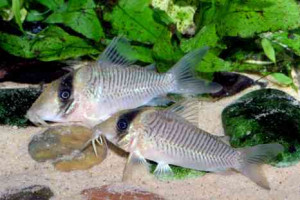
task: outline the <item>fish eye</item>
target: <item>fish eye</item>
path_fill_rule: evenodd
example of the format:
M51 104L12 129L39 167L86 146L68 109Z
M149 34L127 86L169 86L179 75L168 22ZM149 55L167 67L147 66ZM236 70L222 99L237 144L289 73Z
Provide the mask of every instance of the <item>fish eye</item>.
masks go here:
M128 126L128 122L124 119L120 119L117 123L117 128L120 130L126 130Z
M60 93L60 97L62 100L66 100L70 98L71 94L70 90L66 89L64 91L63 89Z

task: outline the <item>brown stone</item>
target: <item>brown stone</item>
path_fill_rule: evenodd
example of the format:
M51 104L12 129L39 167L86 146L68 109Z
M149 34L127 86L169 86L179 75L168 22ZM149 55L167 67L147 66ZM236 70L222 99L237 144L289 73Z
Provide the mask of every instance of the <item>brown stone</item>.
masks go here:
M88 169L102 162L105 158L107 153L107 149L105 145L96 145L98 157L96 157L91 145L82 151L82 149L87 142L92 136L92 131L86 127L74 125L75 126L60 126L52 127L48 129L44 132L33 137L29 145L29 152L32 158L38 162L42 162L50 160L54 165L56 169L67 172L74 170L81 170Z
M107 185L106 185L99 188L92 188L84 190L83 190L81 194L85 196L87 200L108 200L106 199L113 200L163 200L165 199L154 193L149 192L135 186L130 185L122 183L117 184Z

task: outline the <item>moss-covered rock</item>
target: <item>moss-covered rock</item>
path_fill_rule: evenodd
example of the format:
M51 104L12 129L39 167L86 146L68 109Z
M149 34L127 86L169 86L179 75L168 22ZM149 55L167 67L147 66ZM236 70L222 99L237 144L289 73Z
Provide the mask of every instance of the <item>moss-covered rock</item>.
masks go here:
M283 91L272 89L261 89L249 93L245 95L232 104L227 107L223 110L222 117L223 126L226 134L230 136L230 142L233 147L237 147L254 146L253 145L277 142L283 145L285 149L284 153L278 156L275 160L271 161L271 164L280 167L289 166L296 163L300 160L300 103L294 98Z
M29 124L29 123L28 119L24 118L27 111L35 100L37 99L41 92L41 90L37 88L18 88L16 89L0 89L0 124L4 124L21 126L25 126Z

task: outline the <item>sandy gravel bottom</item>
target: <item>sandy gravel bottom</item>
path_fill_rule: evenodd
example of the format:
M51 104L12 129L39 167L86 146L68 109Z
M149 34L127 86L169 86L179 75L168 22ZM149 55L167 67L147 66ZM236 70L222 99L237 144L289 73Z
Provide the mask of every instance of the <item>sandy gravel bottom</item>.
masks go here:
M120 182L126 158L122 157L111 151L104 162L88 170L82 171L75 171L67 173L55 170L51 163L38 163L32 160L28 152L28 144L33 135L37 134L45 129L33 127L23 128L18 129L13 127L1 126L0 131L0 194L16 188L38 184L50 186L55 195L52 199L63 200L73 199L71 200L84 199L79 193L84 189L95 187L99 187L103 185ZM161 181L157 180L143 171L137 171L130 183L140 186L145 189L159 194L168 199L202 200L227 199L233 200L238 199L248 199L279 200L288 199L293 200L300 199L300 163L292 167L278 169L266 165L262 167L268 179L271 189L270 191L264 190L242 175L236 172L218 173L211 173L201 177L191 179L171 181ZM220 117L222 109L237 97L224 99L213 104L205 102L200 104L202 110L199 122L199 126L207 131L215 134L222 135L223 131Z

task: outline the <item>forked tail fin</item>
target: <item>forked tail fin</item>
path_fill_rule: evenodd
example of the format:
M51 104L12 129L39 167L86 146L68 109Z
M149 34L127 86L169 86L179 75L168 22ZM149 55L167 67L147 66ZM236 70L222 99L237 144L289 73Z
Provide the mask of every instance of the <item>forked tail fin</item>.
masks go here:
M266 189L270 189L268 182L265 176L260 168L260 164L262 164L272 158L276 156L284 150L283 146L277 143L272 143L274 144L263 144L252 147L241 149L238 150L241 152L241 156L239 161L239 166L236 167L236 170L240 171L241 173L249 178L257 184L262 187Z
M174 67L169 70L169 73L173 74L176 80L176 85L172 92L182 94L189 94L193 95L196 94L211 93L215 93L222 89L222 86L217 83L209 82L202 79L196 77L195 68L201 61L207 52L208 51L208 47L202 47L204 48L194 50L186 55L177 63L176 63Z

